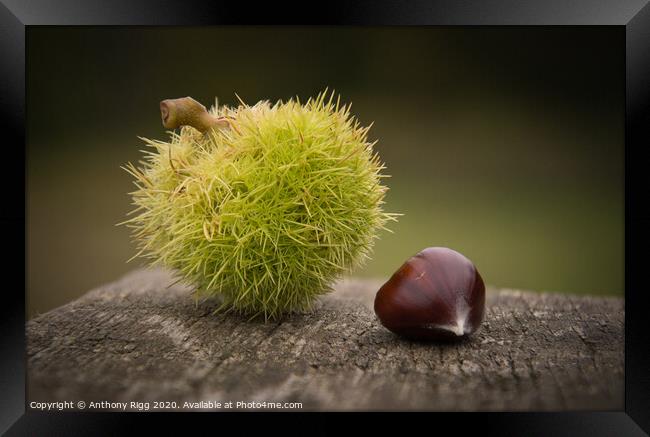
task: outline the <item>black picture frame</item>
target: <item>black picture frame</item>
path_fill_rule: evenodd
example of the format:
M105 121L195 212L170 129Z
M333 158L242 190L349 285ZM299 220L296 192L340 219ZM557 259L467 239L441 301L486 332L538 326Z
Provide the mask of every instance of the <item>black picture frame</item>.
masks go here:
M490 413L472 414L470 420L459 418L458 413L402 414L398 421L393 416L373 413L366 416L364 427L367 432L372 426L402 432L405 420L442 430L449 425L460 431L474 430L502 435L642 435L650 430L650 343L645 331L647 301L644 281L650 256L647 250L650 240L650 207L646 199L648 185L644 151L650 144L650 6L646 0L577 0L569 2L560 0L404 1L381 0L312 2L299 4L270 2L265 4L207 1L123 1L79 0L39 1L1 0L0 5L0 92L4 166L1 172L3 197L0 221L3 231L4 262L0 263L5 285L1 307L0 431L8 430L9 435L90 434L117 433L129 429L134 418L143 414L25 412L26 359L25 354L25 193L27 189L25 176L25 35L29 26L88 25L227 25L231 24L428 25L504 25L508 26L567 25L597 25L618 26L625 32L626 70L625 175L625 410L612 412ZM282 414L257 413L264 416L258 420L244 420L239 416L233 420L240 426L245 422L268 429L279 427L278 420L291 420L294 429L320 433L339 429L336 418L350 415L298 413L289 418ZM171 420L161 414L145 416L172 426L183 413L171 415ZM192 420L215 424L214 417L193 414ZM221 412L219 427L232 420Z

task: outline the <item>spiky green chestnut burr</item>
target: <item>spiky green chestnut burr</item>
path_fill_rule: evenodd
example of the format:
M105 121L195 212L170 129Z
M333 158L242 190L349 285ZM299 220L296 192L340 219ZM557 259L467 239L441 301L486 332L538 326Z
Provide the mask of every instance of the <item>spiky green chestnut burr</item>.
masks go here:
M163 126L180 131L171 132L169 141L144 140L151 148L138 168L130 163L124 168L134 176L137 189L131 193L135 207L134 216L125 222L132 230L141 256L177 270L181 278L196 286L197 296L221 296L223 308L273 319L290 312L308 309L316 297L329 291L329 286L336 277L360 264L368 257L379 230L397 215L383 212L382 205L387 188L381 183L383 166L367 137L369 127L361 127L346 107L324 93L302 105L298 100L271 104L265 101L249 106L242 102L238 107L214 107L209 111L190 97L160 102Z

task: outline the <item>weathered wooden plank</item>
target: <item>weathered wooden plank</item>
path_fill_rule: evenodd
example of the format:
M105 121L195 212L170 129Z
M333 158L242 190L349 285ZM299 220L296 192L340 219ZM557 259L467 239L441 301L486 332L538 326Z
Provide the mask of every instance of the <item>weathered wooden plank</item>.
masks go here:
M167 287L174 279L164 270L140 270L90 292L78 300L28 321L28 397L30 401L80 400L121 402L140 401L176 401L180 408L185 401L233 401L302 402L302 410L528 410L623 409L623 331L624 311L622 299L585 297L488 289L486 320L479 332L466 341L447 345L403 340L382 327L374 315L371 302L382 281L344 280L309 313L293 315L280 322L249 321L235 314L213 315L214 301L194 303L188 288L179 284Z

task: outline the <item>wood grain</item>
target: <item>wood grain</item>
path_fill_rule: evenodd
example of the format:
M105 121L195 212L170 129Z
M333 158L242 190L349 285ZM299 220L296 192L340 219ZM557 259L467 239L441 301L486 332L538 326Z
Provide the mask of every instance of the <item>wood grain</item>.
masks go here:
M488 289L486 320L477 333L461 343L441 344L403 340L381 326L372 310L374 296L382 281L346 279L337 283L334 292L322 298L311 313L293 315L279 322L249 321L235 314L214 315L215 301L194 302L187 287L179 284L168 286L175 280L167 270L138 270L113 283L99 287L71 303L37 317L27 323L28 401L83 400L87 402L175 401L182 410L183 402L218 401L302 402L302 410L623 410L623 329L624 316L623 299L582 297L560 294Z

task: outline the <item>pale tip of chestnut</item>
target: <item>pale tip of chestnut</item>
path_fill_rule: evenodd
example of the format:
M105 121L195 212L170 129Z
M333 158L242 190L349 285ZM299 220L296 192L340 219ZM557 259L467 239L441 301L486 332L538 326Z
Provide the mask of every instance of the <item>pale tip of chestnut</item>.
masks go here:
M375 298L374 310L382 325L396 334L415 339L451 340L464 338L473 333L478 329L483 319L485 310L485 286L480 274L472 262L460 253L448 248L431 247L425 249L405 262L379 290Z

